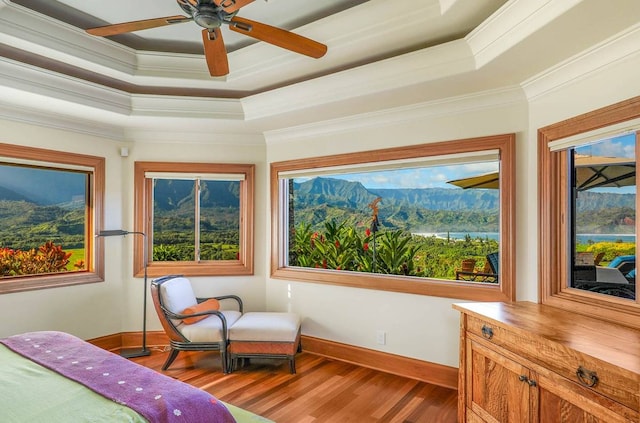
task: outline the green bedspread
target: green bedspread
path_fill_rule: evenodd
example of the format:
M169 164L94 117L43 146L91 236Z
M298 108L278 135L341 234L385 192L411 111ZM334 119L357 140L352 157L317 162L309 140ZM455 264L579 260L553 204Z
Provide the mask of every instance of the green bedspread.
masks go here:
M27 359L0 345L0 408L3 421L15 423L24 422L45 422L49 423L90 422L102 423L125 422L148 422L143 417L131 409L107 399L76 382L65 378L57 373ZM238 423L272 422L267 419L226 403L229 410Z

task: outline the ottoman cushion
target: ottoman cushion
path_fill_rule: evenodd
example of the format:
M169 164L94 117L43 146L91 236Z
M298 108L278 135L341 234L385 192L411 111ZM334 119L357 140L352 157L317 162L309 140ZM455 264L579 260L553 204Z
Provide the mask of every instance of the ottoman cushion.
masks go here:
M298 315L294 313L266 312L247 312L237 321L233 324L229 330L229 341L253 341L276 342L293 342L296 340L300 326L300 319Z

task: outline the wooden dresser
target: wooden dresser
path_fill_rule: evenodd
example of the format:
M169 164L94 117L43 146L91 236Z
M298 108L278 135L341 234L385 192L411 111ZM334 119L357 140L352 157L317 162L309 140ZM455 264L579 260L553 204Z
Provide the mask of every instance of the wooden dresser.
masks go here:
M640 330L633 329L555 308L530 302L510 303L466 303L454 304L454 308L461 312L461 325L458 422L490 422L599 423L640 422Z

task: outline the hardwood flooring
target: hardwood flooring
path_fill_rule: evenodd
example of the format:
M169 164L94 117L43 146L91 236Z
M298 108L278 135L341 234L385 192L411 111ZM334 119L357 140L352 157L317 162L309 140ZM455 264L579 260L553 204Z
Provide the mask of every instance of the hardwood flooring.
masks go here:
M453 423L457 417L457 391L303 352L296 356L297 375L290 375L287 361L252 359L250 363L230 374L224 375L221 371L219 354L214 352L181 352L176 360L164 374L205 390L221 400L245 409L280 423L406 422ZM161 368L167 356L167 352L153 351L151 356L133 359L138 363L161 372Z

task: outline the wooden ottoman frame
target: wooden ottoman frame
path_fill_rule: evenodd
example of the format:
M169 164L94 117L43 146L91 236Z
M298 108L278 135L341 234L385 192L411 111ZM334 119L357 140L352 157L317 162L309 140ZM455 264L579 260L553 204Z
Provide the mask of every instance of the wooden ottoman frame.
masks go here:
M295 359L295 354L301 351L301 344L300 340L301 334L299 319L295 333L284 340L281 326L278 334L274 334L274 340L268 340L272 334L269 328L263 327L259 329L261 336L257 336L245 333L237 333L238 328L243 327L243 318L246 322L257 314L268 320L271 319L277 323L282 323L283 315L289 315L285 318L291 318L291 316L298 317L291 313L270 313L246 313L231 327L229 337L229 346L227 351L229 355L231 372L237 369L238 359L245 358L264 358L285 359L289 360L289 365L291 374L296 374ZM246 329L250 330L253 329L249 325Z

